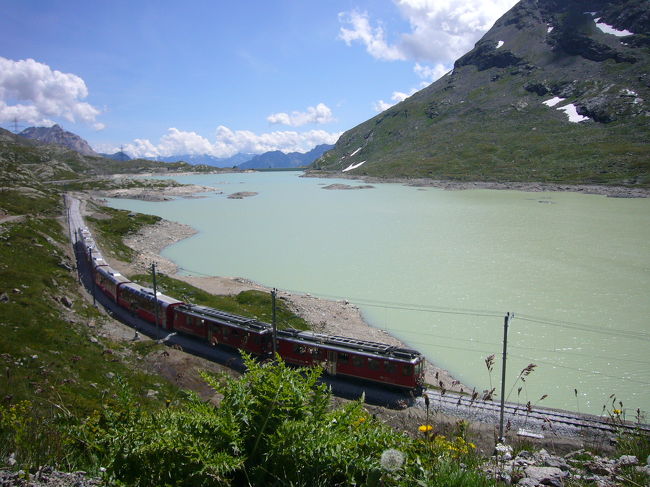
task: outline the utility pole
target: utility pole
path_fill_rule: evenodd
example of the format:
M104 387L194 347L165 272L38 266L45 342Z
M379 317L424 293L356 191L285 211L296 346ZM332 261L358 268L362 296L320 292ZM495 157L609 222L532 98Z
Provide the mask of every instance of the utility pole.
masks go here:
M156 264L152 262L151 267L152 273L153 289L155 304L155 324L157 328L159 325L159 310L157 294L156 271Z
M504 419L505 386L506 374L507 343L508 330L509 322L511 316L509 312L504 316L504 330L503 343L502 366L501 391L500 406L499 438L499 443L504 441L503 427Z
M96 294L95 289L94 268L92 256L92 248L90 247L88 248L89 254L89 260L91 285L91 289L93 300L93 306L96 306Z
M78 277L78 283L82 285L81 274L82 270L81 265L81 260L79 254L79 249L80 245L79 242L81 238L80 235L81 230L78 227L74 232L75 238L73 246Z
M276 312L276 299L277 289L273 288L271 292L272 300L272 344L273 360L275 360L277 352L277 335Z

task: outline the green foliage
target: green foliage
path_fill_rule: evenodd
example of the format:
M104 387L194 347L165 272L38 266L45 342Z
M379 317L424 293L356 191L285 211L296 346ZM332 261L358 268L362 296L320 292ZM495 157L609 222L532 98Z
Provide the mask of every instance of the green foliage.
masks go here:
M368 415L359 400L338 408L331 408L331 392L319 382L320 370L291 368L282 362L259 363L245 355L247 373L239 379L204 374L204 379L223 396L218 407L191 394L183 401L175 401L167 407L151 413L142 410L138 399L125 386L116 399L91 415L71 431L75 449L97 468L102 465L113 480L134 486L157 485L194 486L244 485L250 486L281 485L424 485L485 486L494 484L472 467L473 448L461 437L447 440L441 437L414 440L389 428Z
M130 261L133 255L133 250L124 244L123 239L127 236L137 232L140 228L156 223L162 219L156 216L130 212L125 210L120 210L107 207L102 207L101 211L108 217L102 218L86 217L87 221L92 224L94 230L98 233L97 237L102 243L103 248L119 259L123 260Z
M162 274L157 274L157 286L160 291L166 294L189 303L213 307L231 313L253 318L266 322L271 323L272 319L272 297L270 293L256 290L244 291L235 296L227 295L214 295L184 282ZM308 323L290 310L282 299L276 299L276 318L279 329L292 328L302 330L306 330L310 328ZM146 286L152 287L151 275L140 275L131 276L132 280Z

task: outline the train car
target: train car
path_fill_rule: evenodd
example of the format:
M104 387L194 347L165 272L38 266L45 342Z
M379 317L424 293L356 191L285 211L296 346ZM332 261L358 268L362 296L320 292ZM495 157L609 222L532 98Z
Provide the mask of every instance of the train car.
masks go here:
M95 284L108 296L120 306L140 317L163 328L195 336L214 345L221 344L260 356L271 354L273 340L271 324L202 306L190 305L160 293L155 298L153 290L134 283L111 268L103 258L91 233L84 227L78 231L78 242L85 259L89 263ZM415 350L400 348L380 343L296 330L277 331L277 351L285 362L299 366L321 366L330 375L360 379L409 390L420 389L424 382L424 357ZM156 300L158 305L158 318L156 319Z
M278 331L278 352L286 362L302 366L311 366L320 365L330 375L353 377L407 389L417 389L424 384L424 358L418 351L396 347L381 343L293 330Z
M107 265L95 267L95 274L94 278L96 284L112 301L117 302L118 290L119 286L131 282L131 281Z
M240 316L203 306L185 304L174 307L174 314L173 329L183 333L199 337L214 345L222 344L232 348L240 349L256 355L265 355L271 348L272 331L270 325L253 319Z
M156 301L153 290L131 282L121 284L117 288L117 303L121 306L143 319L156 324ZM157 292L158 314L158 325L164 329L171 329L174 317L174 308L184 302Z

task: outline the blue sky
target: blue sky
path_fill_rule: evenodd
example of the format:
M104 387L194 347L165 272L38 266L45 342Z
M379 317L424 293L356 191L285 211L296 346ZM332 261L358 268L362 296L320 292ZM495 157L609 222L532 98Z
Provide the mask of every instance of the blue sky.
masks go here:
M515 0L332 0L148 1L0 0L0 124L9 129L16 118L22 126L57 124L84 137L97 151L112 152L122 144L133 156L207 153L224 158L239 152L308 150L319 143L332 143L344 132L437 79L488 30L495 20L515 4Z

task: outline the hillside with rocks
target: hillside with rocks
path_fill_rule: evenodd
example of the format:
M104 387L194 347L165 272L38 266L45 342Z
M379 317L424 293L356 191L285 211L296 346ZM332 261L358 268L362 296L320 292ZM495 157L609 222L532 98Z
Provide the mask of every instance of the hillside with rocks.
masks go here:
M71 132L63 130L63 128L57 124L50 127L29 127L18 134L22 137L35 140L47 144L52 144L57 145L71 149L84 155L93 156L98 155L84 139L77 135Z
M343 134L334 148L314 163L312 169L358 176L411 177L469 181L526 181L650 186L650 3L643 0L614 1L610 0L522 0L494 24L472 50L457 60L452 71L409 98Z
M23 171L27 171L39 180L73 180L83 177L103 176L115 174L137 174L154 172L167 173L190 172L208 172L218 170L212 166L200 165L193 165L183 162L168 163L142 159L116 160L96 155L85 155L73 149L57 144L46 144L40 141L21 136L0 128L0 162L5 170L1 173L12 175L11 168L18 174Z

